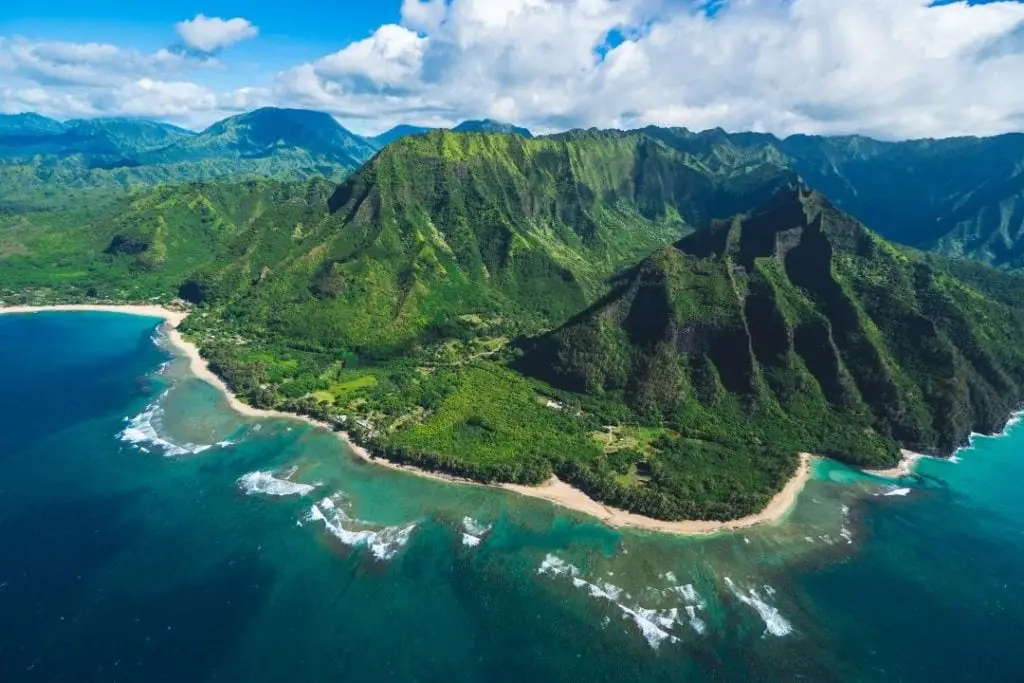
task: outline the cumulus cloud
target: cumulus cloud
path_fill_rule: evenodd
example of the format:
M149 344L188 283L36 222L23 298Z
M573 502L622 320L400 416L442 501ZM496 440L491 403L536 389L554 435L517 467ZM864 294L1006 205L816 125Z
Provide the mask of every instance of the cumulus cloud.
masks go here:
M218 17L207 17L200 13L194 19L179 22L176 26L177 33L187 47L201 53L210 54L257 35L259 29L248 20L240 17L225 20Z
M177 26L187 50L139 53L112 45L0 39L0 109L45 101L50 110L77 114L83 110L171 112L180 121L207 121L216 114L270 104L327 110L355 129L374 133L398 123L447 126L466 118L494 117L545 131L575 127L636 127L651 124L793 133L863 133L885 138L999 133L1024 127L1024 89L1015 86L1013 76L1024 72L1024 1L1002 0L974 4L961 0L937 4L928 0L493 0L401 0L401 23L384 25L333 52L241 88L188 90L193 71L219 65L210 55L257 32L248 20L198 17Z
M130 75L174 72L185 68L214 64L209 60L199 60L163 49L150 54L124 49L111 44L95 43L78 43L55 41L32 41L18 37L7 39L0 37L0 68L10 74L22 76L44 84L57 84L102 86L115 84Z
M0 112L34 111L59 118L106 116L137 116L172 120L184 125L203 126L226 112L236 111L236 105L250 105L261 100L258 88L243 88L237 91L217 92L186 79L193 72L224 68L222 64L209 57L189 55L165 49L145 53L104 43L77 43L57 41L34 41L22 37L8 38L0 37Z
M506 118L544 130L573 126L628 127L653 124L764 130L776 132L865 133L886 137L992 133L1019 128L1024 114L1024 90L1008 86L1007 75L1024 72L1024 46L1019 38L1024 21L1024 4L1011 0L972 5L964 1L935 5L929 0L731 0L708 12L708 2L683 3L647 0L403 0L401 26L391 26L318 61L280 75L278 97L293 97L376 129L403 119L455 121L476 115ZM383 92L389 94L372 105L367 97Z
M421 37L416 33L398 25L383 25L369 38L356 42L337 52L320 59L314 66L315 73L326 80L346 85L351 89L367 88L384 90L399 89L421 85L423 60L429 40Z

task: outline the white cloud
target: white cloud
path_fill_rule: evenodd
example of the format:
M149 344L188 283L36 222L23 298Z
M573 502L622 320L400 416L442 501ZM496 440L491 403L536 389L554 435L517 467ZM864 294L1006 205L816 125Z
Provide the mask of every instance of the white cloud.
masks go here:
M111 44L50 41L33 41L19 37L8 39L0 36L0 76L3 72L31 79L46 84L101 86L116 84L133 75L169 73L184 69L216 65L214 60L193 58L162 49L150 54L121 48Z
M177 33L186 46L201 53L210 54L257 35L259 29L248 20L240 17L225 20L218 17L207 17L199 13L194 19L179 22L176 26Z
M1024 90L1009 85L1008 74L1024 73L1024 4L1010 0L973 5L963 2L932 6L930 0L730 0L709 16L704 2L683 3L649 0L403 0L404 34L399 27L382 27L373 37L353 44L319 61L280 75L278 98L294 97L376 130L404 119L454 121L475 116L504 117L542 130L572 126L634 126L654 124L822 133L862 132L884 137L993 133L1019 128L1024 112ZM366 96L383 90L392 96L371 105Z
M446 0L403 0L401 8L402 23L415 31L429 33L437 31L445 17L446 11Z
M399 89L420 83L423 59L429 40L401 26L388 24L381 27L369 38L356 42L337 52L320 59L314 66L315 74L330 81L351 84L354 88L363 87L383 89Z
M997 133L1024 127L1024 92L1012 78L1024 72L1024 3L1012 0L970 4L964 0L939 5L923 0L724 0L710 13L707 0L401 0L401 25L388 24L324 57L282 71L269 85L251 79L227 89L195 84L191 72L211 66L228 67L206 56L257 32L248 20L198 17L177 27L190 54L164 50L145 54L112 45L0 39L0 108L47 106L46 112L165 112L180 122L207 123L218 114L269 104L326 109L357 130L375 132L401 122L446 126L468 117L498 117L542 131L572 127L633 127L652 124L763 130L779 133L864 133L884 138Z
M209 57L196 57L164 49L146 53L102 43L78 43L55 41L34 41L22 37L6 38L0 36L0 112L34 111L58 118L109 116L121 115L159 118L194 127L201 127L227 114L262 101L259 88L245 88L224 92L218 92L187 79L190 72L224 68L221 63Z

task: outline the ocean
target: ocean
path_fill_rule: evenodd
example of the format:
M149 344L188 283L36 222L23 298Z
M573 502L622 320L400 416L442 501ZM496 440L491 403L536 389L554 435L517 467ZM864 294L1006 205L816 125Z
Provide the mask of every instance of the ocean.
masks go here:
M924 460L912 478L889 483L822 460L787 521L712 538L681 538L612 529L553 505L497 490L432 481L358 461L334 435L297 421L239 417L214 388L188 375L187 363L161 345L156 319L104 313L0 315L0 682L84 681L524 681L1024 681L1024 505L1018 490L1024 477L1024 427L997 438L978 438L953 461Z

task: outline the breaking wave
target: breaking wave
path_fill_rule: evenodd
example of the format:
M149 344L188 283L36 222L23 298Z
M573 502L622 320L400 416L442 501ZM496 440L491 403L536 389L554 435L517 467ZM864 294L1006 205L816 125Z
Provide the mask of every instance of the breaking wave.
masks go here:
M126 427L116 435L118 439L136 446L145 452L150 452L144 445L156 446L161 449L166 457L171 457L198 454L210 449L214 445L176 444L161 436L158 431L158 427L162 425L163 411L160 402L166 393L161 395L158 399L146 407L144 411L132 418L126 418Z
M237 480L238 486L248 495L258 495L258 494L283 497L296 495L301 496L307 495L316 489L317 485L299 483L290 481L289 477L294 474L294 470L290 473L285 473L284 477L278 478L271 472L257 471L244 475Z
M679 608L663 609L650 609L638 605L628 606L619 600L623 595L623 589L600 579L590 582L582 578L578 568L549 553L542 562L537 571L540 575L565 576L570 577L574 587L586 590L590 597L607 601L619 609L623 617L632 621L650 646L656 649L666 640L673 643L679 642L679 638L671 633L674 624L679 623Z
M908 496L911 492L911 488L895 488L890 490L883 495L890 497L895 496L904 497Z
M476 547L482 542L483 538L491 529L490 525L485 526L470 517L467 516L462 519L462 525L464 532L462 535L462 541L465 546L470 547Z
M789 621L782 616L778 609L764 601L756 589L751 588L744 592L739 589L729 577L725 577L724 581L729 589L737 599L755 610L766 626L766 633L774 636L781 637L792 633L793 629Z
M323 499L317 504L312 505L304 520L310 522L322 522L327 530L343 544L352 547L365 547L377 559L383 561L391 560L398 555L402 548L406 545L417 525L413 523L408 525L373 529L371 525L351 518L336 503L342 496L337 495Z

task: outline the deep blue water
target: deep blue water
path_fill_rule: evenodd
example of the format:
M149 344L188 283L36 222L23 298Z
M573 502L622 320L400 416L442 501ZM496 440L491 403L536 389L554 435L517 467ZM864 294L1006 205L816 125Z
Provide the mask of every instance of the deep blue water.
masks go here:
M0 681L612 681L1022 681L1024 670L1024 504L1019 492L1024 473L1024 429L999 439L978 439L958 464L926 460L917 477L895 485L822 462L788 522L709 540L615 532L542 503L496 491L438 483L358 463L332 435L286 420L248 420L231 412L218 392L193 378L154 342L155 320L111 314L52 313L0 319ZM896 488L909 488L908 496L886 496Z

